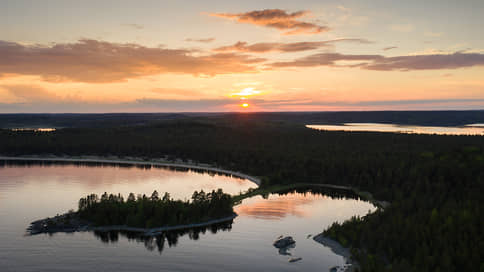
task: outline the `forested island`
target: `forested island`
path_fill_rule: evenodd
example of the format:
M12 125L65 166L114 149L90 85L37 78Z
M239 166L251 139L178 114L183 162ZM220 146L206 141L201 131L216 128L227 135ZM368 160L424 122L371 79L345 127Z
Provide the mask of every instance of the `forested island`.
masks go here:
M363 132L317 131L306 128L300 122L274 121L261 118L256 114L235 115L217 115L205 117L186 117L140 125L74 128L59 129L48 133L38 133L31 131L20 131L0 130L0 154L14 156L31 154L65 156L93 155L126 157L131 156L141 157L147 160L160 157L209 163L222 168L261 177L261 190L276 185L286 185L302 183L343 185L369 192L377 199L389 202L389 206L361 218L354 218L342 224L335 224L324 233L351 249L364 271L482 271L484 267L484 233L482 197L484 190L484 136L448 136ZM480 118L474 122L484 122Z
M170 193L165 193L161 198L156 190L151 196L141 195L136 196L131 192L126 200L119 194L109 194L105 193L100 197L95 194L91 194L79 200L78 211L71 211L66 214L33 222L29 229L31 234L87 230L111 229L135 231L149 233L154 231L158 228L169 227L188 227L205 223L216 222L225 218L231 218L235 215L232 207L233 203L231 196L219 189L208 193L195 191L190 201L175 200L170 198Z

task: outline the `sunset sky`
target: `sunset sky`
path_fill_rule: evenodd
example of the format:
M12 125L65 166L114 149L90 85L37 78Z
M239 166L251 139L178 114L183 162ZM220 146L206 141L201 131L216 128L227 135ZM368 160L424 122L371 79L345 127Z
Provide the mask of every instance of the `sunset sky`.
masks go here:
M42 1L2 0L0 4L0 113L33 112L170 112L285 111L484 109L484 0L464 0L392 1L388 0L328 1L319 0L283 1L88 1L48 0Z

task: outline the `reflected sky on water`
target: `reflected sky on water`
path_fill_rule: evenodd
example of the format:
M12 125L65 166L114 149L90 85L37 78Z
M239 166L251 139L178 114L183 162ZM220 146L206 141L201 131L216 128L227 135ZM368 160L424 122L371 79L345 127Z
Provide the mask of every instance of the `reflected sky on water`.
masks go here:
M355 199L335 198L317 193L291 192L287 194L270 194L265 198L258 196L245 200L235 209L239 216L227 224L177 232L165 233L159 237L143 238L127 233L97 233L91 232L59 233L52 235L25 236L25 229L32 221L76 208L78 199L90 193L118 192L126 196L129 192L150 194L155 188L159 192L168 191L173 197L181 199L189 198L194 190L209 190L220 188L234 195L256 185L247 180L204 173L153 168L100 166L66 165L52 164L48 166L32 165L28 166L6 165L0 168L0 254L0 271L198 271L202 270L219 271L326 271L333 265L343 264L344 260L329 249L307 237L318 234L333 222L347 219L354 215L363 215L375 208L370 203ZM292 235L296 241L296 246L280 253L271 243L280 235ZM287 262L290 256L303 258L301 262L291 263Z
M394 124L368 123L346 123L342 125L307 125L306 127L319 130L335 131L374 132L385 132L400 133L423 134L453 135L484 135L484 124L472 124L460 127L449 127L427 126L410 126Z

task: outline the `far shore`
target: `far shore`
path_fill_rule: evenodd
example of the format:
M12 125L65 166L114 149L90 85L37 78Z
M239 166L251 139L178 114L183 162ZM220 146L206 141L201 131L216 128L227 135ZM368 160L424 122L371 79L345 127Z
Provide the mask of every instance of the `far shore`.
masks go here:
M34 161L67 162L82 162L105 163L117 164L140 165L148 165L166 167L170 167L201 170L210 171L235 177L248 180L254 183L258 186L260 186L261 182L259 178L238 172L214 167L208 164L187 163L167 161L163 159L142 160L142 158L130 157L129 159L113 158L106 158L98 156L83 156L75 157L71 156L65 157L52 156L46 157L42 156L30 155L28 156L0 156L0 160Z

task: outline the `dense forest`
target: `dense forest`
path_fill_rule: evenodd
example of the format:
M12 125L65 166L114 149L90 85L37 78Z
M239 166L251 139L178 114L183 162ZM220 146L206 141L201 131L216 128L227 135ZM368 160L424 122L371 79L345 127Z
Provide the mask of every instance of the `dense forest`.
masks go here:
M476 110L472 111L363 111L359 112L355 111L339 112L269 112L251 113L251 117L259 121L272 122L289 121L293 123L304 124L331 124L354 123L392 123L410 125L455 126L461 126L476 123L484 123L484 110ZM51 128L110 127L129 126L150 125L160 121L175 120L183 118L219 118L223 119L236 117L240 114L234 113L104 113L102 114L0 114L0 128L34 128L45 127Z
M169 193L165 193L161 199L157 191L154 191L150 197L143 195L136 196L131 192L126 201L121 195L117 195L104 193L100 198L97 194L92 194L80 199L79 204L78 214L81 219L86 220L97 226L122 225L133 227L149 228L189 224L197 223L233 215L232 202L231 196L219 189L208 193L194 191L191 201L171 200Z
M318 131L305 128L302 124L292 122L259 120L256 115L241 115L187 118L163 121L143 126L130 126L103 128L68 128L46 133L41 132L0 130L0 155L44 154L65 155L135 156L147 159L165 157L212 163L224 168L240 171L263 178L262 187L278 184L307 183L326 183L351 186L372 193L375 198L391 202L389 207L362 218L355 218L341 225L335 224L325 233L351 248L365 271L484 271L484 239L483 212L481 203L484 186L484 136L448 136L357 132Z

